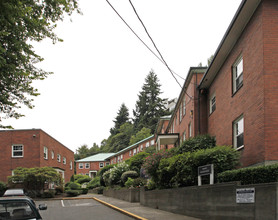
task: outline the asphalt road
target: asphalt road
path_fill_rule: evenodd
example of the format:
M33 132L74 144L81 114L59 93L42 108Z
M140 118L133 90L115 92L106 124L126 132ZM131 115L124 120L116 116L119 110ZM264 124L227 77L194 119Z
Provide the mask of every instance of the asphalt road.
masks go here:
M40 201L36 201L37 206L43 203L47 204L48 208L47 210L40 211L41 217L42 215L43 220L101 220L129 220L134 219L127 216L108 207L103 205L96 201L92 199L81 199L79 200L56 200Z

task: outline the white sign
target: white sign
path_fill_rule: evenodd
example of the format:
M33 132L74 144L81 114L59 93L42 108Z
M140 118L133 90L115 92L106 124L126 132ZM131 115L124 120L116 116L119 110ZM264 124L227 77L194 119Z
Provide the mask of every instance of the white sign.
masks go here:
M239 203L255 203L255 188L244 188L240 189L236 189L236 202Z

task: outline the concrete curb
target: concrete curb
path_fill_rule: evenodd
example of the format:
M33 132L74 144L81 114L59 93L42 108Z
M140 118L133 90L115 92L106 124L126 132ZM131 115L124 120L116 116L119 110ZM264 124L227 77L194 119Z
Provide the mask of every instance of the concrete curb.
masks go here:
M148 220L148 219L141 217L129 212L119 208L115 206L101 200L94 197L91 199L93 199L111 208L124 214L138 220Z

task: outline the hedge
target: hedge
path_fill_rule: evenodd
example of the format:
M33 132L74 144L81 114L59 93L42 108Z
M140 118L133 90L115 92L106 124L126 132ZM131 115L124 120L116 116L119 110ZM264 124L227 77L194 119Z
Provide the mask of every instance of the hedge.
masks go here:
M219 146L214 148L203 150L199 150L195 152L188 152L171 157L162 159L160 160L158 168L155 173L152 177L158 187L158 188L162 188L181 187L186 186L197 185L198 167L209 164L214 164L214 169L215 177L217 177L217 174L227 170L235 169L238 164L239 158L239 153L231 147L225 146Z
M278 164L273 164L275 165L262 166L258 167L244 168L223 172L218 175L218 182L227 182L240 181L242 185L252 184L265 183L274 182L278 182Z
M125 183L128 179L129 178L134 179L138 177L139 176L137 172L135 171L127 171L123 173L121 177L122 184L125 185Z

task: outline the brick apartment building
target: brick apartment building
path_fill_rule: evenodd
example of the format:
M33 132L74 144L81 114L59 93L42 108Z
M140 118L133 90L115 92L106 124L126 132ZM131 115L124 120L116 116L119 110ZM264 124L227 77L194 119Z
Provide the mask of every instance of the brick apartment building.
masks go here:
M153 146L155 146L155 136L153 135L150 136L134 144L127 147L116 153L112 156L108 158L110 160L110 164L115 164L124 161L137 154L143 151L147 148Z
M248 166L274 163L278 161L278 63L278 1L272 0L243 0L220 44L215 53L213 61L207 69L191 68L177 103L176 107L165 131L157 134L158 149L165 144L178 144L183 140L189 137L207 133L216 137L217 145L231 145L241 153L241 160L242 166Z
M55 168L64 178L65 183L66 182L70 181L70 177L74 174L74 152L69 149L42 130L40 129L32 129L28 130L0 130L0 148L1 152L0 167L0 181L7 182L7 177L12 175L13 170L19 167L24 167L28 168L37 167L44 167L46 166Z
M107 165L111 164L110 163L109 157L113 156L115 154L113 153L101 153L81 159L76 161L76 174L87 175L91 177L92 178L94 178L99 170Z

